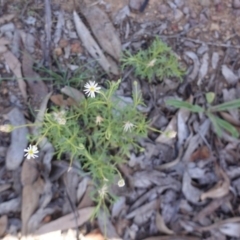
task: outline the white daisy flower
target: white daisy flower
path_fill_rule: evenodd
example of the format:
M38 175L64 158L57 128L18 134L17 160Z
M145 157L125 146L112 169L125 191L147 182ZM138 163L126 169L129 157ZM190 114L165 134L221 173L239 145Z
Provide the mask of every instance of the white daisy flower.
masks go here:
M66 123L65 113L67 113L63 110L59 111L61 112L54 112L53 114L55 121L56 121L61 125L65 125Z
M39 157L35 154L39 152L37 146L35 145L31 146L33 145L31 145L26 149L23 151L27 153L23 156L27 156L27 159L29 159L37 157Z
M124 179L120 179L118 182L118 186L121 187L125 186L125 182Z
M123 128L125 132L126 132L130 131L131 133L131 131L134 126L134 124L128 121L124 124Z
M0 125L0 131L3 132L9 133L10 132L13 130L13 126L9 124L3 124L5 125Z
M87 95L88 97L91 96L89 97L93 98L95 97L95 93L98 93L101 88L100 86L99 88L97 83L94 82L96 81L88 81L90 82L86 83L84 87L87 89L83 90Z
M95 121L98 126L103 120L103 118L101 116L97 116L96 119L96 121Z

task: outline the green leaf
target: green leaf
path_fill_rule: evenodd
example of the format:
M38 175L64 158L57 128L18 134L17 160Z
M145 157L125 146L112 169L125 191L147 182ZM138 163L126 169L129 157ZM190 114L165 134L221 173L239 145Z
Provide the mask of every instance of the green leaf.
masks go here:
M221 137L222 135L222 130L218 124L217 125L216 117L213 115L209 113L207 115L210 119L213 125L218 136Z
M206 96L207 101L210 105L212 103L215 97L215 93L213 92L209 92L205 94Z
M213 112L214 111L224 111L236 108L239 108L240 106L240 99L236 99L236 100L226 102L222 104L217 105L209 108L209 110Z
M208 114L208 116L212 122L216 130L216 133L221 137L222 130L220 129L223 129L230 133L233 137L238 138L239 136L238 130L232 125L228 122L218 117L211 114Z
M204 109L201 107L197 105L194 105L188 102L179 100L171 99L173 100L166 100L166 104L169 105L173 106L177 108L182 108L187 109L192 112L198 112L196 113L204 112Z

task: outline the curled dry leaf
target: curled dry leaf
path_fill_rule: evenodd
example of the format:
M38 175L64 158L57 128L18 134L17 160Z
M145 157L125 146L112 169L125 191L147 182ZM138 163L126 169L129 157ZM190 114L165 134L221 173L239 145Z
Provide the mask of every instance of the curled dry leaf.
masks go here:
M0 217L0 237L2 237L5 232L6 232L8 224L8 219L7 215L4 215Z
M89 207L77 211L76 215L78 216L76 220L75 215L76 214L71 213L57 219L49 223L45 224L38 229L38 230L33 233L36 235L41 235L46 233L55 231L60 230L64 230L72 228L75 228L82 225L89 220L93 213L94 209L94 207Z
M91 35L89 31L80 18L76 12L74 10L73 15L73 17L77 32L79 36L82 41L84 46L94 59L96 59L98 62L107 73L111 73L110 72L117 75L120 73L113 70L116 69L116 66L111 66L111 64L107 59L98 45Z
M164 221L162 216L161 216L159 212L157 212L156 215L156 224L157 228L159 231L159 232L171 235L175 233L167 227Z
M105 12L103 12L100 8L95 5L89 7L83 8L82 13L84 15L88 22L90 26L93 33L101 46L103 50L113 57L115 58L115 60L119 61L121 56L121 42L119 37L113 25Z
M24 155L24 150L27 146L28 142L26 136L28 135L28 131L27 127L22 127L20 128L14 129L11 133L11 143L8 149L6 157L6 168L9 170L16 170L20 165L23 159ZM6 116L9 121L10 121L11 125L16 126L25 125L26 123L23 113L17 108L13 108Z
M188 78L190 82L194 81L196 78L198 74L200 66L200 64L199 60L197 56L194 52L187 51L186 53L185 51L185 55L191 59L192 59L193 63L193 69L191 73L192 74L189 74Z
M186 171L185 171L183 176L182 191L185 196L187 200L194 204L197 204L199 202L200 198L200 197L202 193L199 189L195 188L191 183L191 178L188 172Z
M21 68L21 64L17 58L9 51L8 51L3 54L3 55L7 64L14 74L17 80L19 87L19 88L24 99L26 100L27 98L26 84L23 79L22 74Z
M223 181L221 180L211 189L206 192L202 194L201 195L201 199L202 201L208 198L212 198L213 199L222 197L228 194L230 186L230 181L226 173L219 167L220 174L222 175L223 179Z

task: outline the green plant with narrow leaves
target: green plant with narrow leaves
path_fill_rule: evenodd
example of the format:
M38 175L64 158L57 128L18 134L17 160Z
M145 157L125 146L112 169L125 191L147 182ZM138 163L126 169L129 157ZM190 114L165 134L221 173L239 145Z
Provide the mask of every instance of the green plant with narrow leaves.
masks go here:
M210 106L206 108L206 109L196 104L195 105L185 101L177 100L171 99L173 100L167 100L165 104L173 106L177 108L183 108L195 113L205 113L206 115L211 121L213 125L218 136L222 137L222 131L225 130L230 133L233 137L237 138L239 137L239 133L235 127L233 125L217 116L217 113L220 112L227 111L231 109L235 109L240 107L240 99L238 99L220 104L212 106L210 104L213 102L214 98L214 93L207 93L206 96L207 101L209 105Z
M160 82L167 77L176 77L181 79L184 73L183 69L180 69L178 60L176 56L173 52L170 47L169 47L163 42L159 38L155 38L155 39L149 48L145 50L141 50L134 55L128 51L126 51L121 60L122 62L122 67L124 68L128 66L134 67L136 76L143 78L147 78L150 83L155 76Z

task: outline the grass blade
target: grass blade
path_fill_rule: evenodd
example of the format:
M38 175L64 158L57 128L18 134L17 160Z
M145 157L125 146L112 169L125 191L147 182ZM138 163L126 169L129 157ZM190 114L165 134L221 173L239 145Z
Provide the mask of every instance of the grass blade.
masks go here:
M233 137L237 138L239 137L239 133L237 129L232 125L228 122L218 117L211 114L208 114L208 115L212 122L216 130L217 134L221 137L221 131L222 133L221 129L223 129L230 133Z
M239 108L240 106L240 99L235 99L237 100L230 101L214 106L210 107L209 109L211 112L216 111L224 111L236 108Z
M183 108L188 110L192 112L201 113L199 112L204 112L204 109L201 107L197 105L194 105L188 102L184 101L182 101L173 99L171 100L166 100L166 104L169 105L173 106L177 108Z

